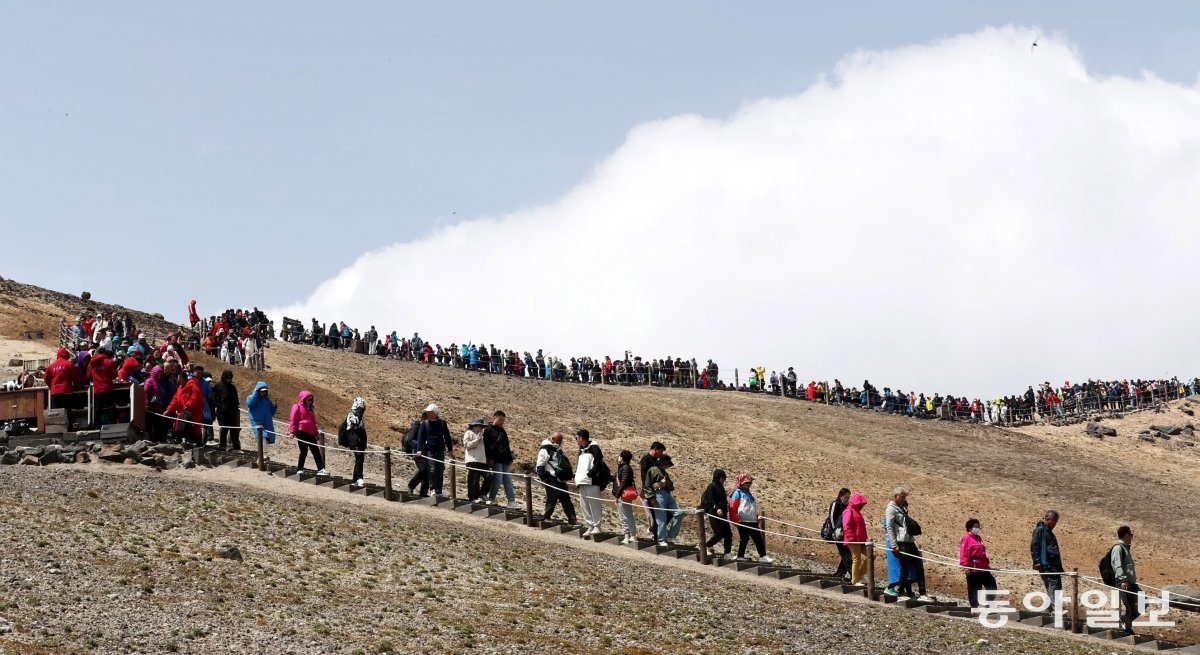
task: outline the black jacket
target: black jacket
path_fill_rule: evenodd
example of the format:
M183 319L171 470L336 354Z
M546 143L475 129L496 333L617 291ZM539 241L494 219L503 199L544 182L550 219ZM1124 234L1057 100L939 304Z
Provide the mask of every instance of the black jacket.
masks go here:
M503 464L511 464L513 461L513 455L510 447L509 438L504 427L500 426L490 425L484 429L484 440L486 457L490 461Z
M418 429L416 451L421 452L431 456L438 457L447 452L453 452L453 441L446 422L441 419L422 421Z
M214 398L214 413L217 420L223 427L232 427L240 424L240 413L241 401L236 386L230 382L220 382L213 388Z
M650 468L654 467L657 463L657 459L652 456L648 453L645 453L640 461L641 484L642 488L646 486L646 476Z
M701 508L707 513L711 515L715 515L719 509L727 519L729 511L728 495L722 484L714 479L706 489L703 494L701 500Z

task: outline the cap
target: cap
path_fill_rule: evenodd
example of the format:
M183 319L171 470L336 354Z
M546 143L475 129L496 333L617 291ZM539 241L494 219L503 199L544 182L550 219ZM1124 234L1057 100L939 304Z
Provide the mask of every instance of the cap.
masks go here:
M440 410L436 404L430 403L423 411L427 413L431 412L437 414L440 418Z
M142 339L146 338L146 337L145 333L139 333L137 337L138 339Z

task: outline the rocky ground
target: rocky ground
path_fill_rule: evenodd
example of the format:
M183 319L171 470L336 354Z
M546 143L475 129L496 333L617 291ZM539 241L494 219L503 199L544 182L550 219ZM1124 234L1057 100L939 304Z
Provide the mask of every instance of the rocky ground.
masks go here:
M75 466L5 467L0 510L0 652L29 654L110 653L254 653L258 655L325 653L513 653L540 652L648 655L659 653L1112 653L1123 649L1033 629L987 630L970 621L936 618L792 588L781 583L655 558L649 555L427 508L394 505L258 475L249 470L180 470L158 473L142 467L96 463Z

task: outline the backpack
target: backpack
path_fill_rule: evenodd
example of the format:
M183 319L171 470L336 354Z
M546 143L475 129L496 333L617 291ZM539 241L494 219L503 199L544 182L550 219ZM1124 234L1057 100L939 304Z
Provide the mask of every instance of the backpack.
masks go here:
M349 441L350 436L346 420L344 420L339 424L337 433L338 437L338 445L343 448L351 448Z
M610 469L601 456L597 456L597 453L592 453L594 458L591 469L588 472L588 476L591 480L592 484L603 488L609 486L615 479Z
M415 453L416 449L418 433L420 424L420 420L414 420L411 423L402 440L402 446L405 453Z
M1099 568L1100 576L1106 586L1113 587L1117 586L1115 571L1112 566L1111 559L1112 548L1106 554L1099 562ZM1121 556L1123 564L1124 562L1124 551ZM1114 549L1119 546L1113 546Z
M562 449L544 445L542 448L546 450L550 455L547 463L547 467L552 475L558 480L565 480L570 478L573 473L570 463Z

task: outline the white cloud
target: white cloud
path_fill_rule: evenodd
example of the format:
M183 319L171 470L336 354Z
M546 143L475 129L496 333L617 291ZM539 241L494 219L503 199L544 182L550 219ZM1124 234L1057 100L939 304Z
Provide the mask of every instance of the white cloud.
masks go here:
M907 390L978 395L1017 391L1030 382L1100 376L1192 375L1198 372L1196 350L1189 341L1197 316L1191 297L1200 201L1200 92L1146 75L1139 79L1095 77L1064 38L1042 38L1031 52L1034 30L1004 27L897 50L852 53L831 74L795 96L753 102L723 121L688 115L636 126L624 144L574 189L549 206L442 227L427 237L369 253L320 286L306 301L273 312L420 334L443 344L470 340L564 356L620 354L711 357L726 371L761 364L772 370L795 366L800 377L860 383L863 378Z

